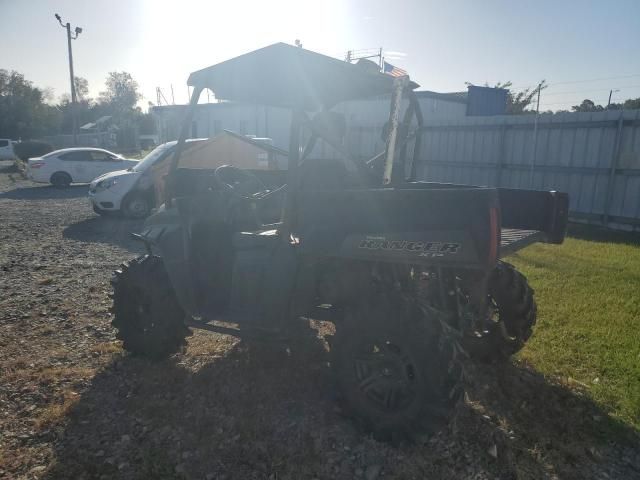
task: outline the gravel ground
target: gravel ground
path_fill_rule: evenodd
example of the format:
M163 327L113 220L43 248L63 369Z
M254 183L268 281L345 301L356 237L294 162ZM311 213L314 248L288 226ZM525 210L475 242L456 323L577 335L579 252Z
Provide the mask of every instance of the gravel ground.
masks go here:
M186 353L156 364L124 355L110 325L108 292L111 271L141 250L126 234L139 228L137 222L95 216L86 200L86 185L59 190L25 181L8 163L0 162L0 478L145 479L149 478L212 479L378 479L403 478L525 479L640 478L640 449L637 434L601 411L575 382L544 378L528 366L517 363L499 367L468 366L468 397L449 429L434 437L422 439L411 445L391 445L377 442L355 430L350 420L343 418L332 400L324 342L285 347L254 344L198 329L190 339Z

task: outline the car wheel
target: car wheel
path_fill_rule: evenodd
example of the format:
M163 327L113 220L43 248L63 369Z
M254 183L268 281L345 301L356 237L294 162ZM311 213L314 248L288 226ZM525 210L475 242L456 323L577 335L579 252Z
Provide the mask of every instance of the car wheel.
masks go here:
M125 216L131 218L144 218L149 215L151 208L148 198L143 195L139 194L133 194L125 198L123 202L122 210Z
M64 188L69 187L72 181L71 177L68 173L64 172L56 172L50 177L50 182L54 187L59 188Z
M93 212L101 216L106 214L106 212L102 210L98 207L96 205L92 205Z

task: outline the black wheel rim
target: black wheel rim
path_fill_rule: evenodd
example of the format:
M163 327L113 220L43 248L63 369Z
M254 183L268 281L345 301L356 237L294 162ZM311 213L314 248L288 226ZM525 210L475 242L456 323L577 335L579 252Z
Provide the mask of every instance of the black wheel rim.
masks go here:
M495 299L490 296L489 298L491 314L490 332L497 331L500 336L505 340L509 342L515 342L517 339L517 332L510 332L509 326L503 319L504 314L499 307Z
M353 357L354 372L358 390L372 405L387 412L398 412L408 407L417 396L418 384L418 371L415 363L401 346L391 341L380 341L363 343Z

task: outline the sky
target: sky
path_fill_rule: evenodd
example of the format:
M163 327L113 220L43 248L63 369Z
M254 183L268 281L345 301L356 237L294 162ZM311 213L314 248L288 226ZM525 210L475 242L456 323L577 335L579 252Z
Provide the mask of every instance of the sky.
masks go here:
M234 0L173 0L0 0L2 35L0 46L0 68L21 72L38 87L51 87L56 98L69 91L66 32L53 17L55 13L84 31L73 44L75 74L89 80L90 95L96 97L104 88L104 81L109 71L129 71L138 82L144 97L141 106L156 102L156 87L160 87L167 101L172 103L171 86L175 103L185 103L188 95L186 80L190 72L279 41L293 44L298 38L305 48L343 59L347 51L383 48L387 61L407 71L422 89L445 92L466 90L465 82L479 84L511 81L516 89L533 86L544 78L550 86L541 93L541 110L568 109L586 97L605 105L613 88L612 102L640 97L640 0L342 0Z

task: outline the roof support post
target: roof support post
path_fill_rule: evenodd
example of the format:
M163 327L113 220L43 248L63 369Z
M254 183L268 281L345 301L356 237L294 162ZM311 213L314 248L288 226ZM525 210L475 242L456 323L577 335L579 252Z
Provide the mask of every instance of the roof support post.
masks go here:
M165 201L169 207L171 206L174 192L174 187L173 183L174 173L177 167L187 139L191 130L191 125L200 95L203 89L201 86L194 86L187 112L183 121L181 131L171 163L168 176L167 175L165 190Z
M409 76L402 76L394 79L393 83L389 123L390 129L387 139L386 146L386 155L384 167L383 181L383 185L391 184L392 178L393 165L395 157L395 150L398 134L399 120L403 91L409 84Z
M417 122L416 133L413 154L411 161L409 177L408 180L412 182L416 180L417 176L417 164L421 161L420 157L422 145L422 136L424 124L424 118L422 113L420 104L414 91L410 91L409 99L412 105Z
M298 169L300 156L300 143L301 125L305 118L304 113L298 110L292 111L289 145L287 173L287 186L285 194L285 206L282 219L283 227L283 237L288 239L294 227L294 221L297 196L300 182Z

